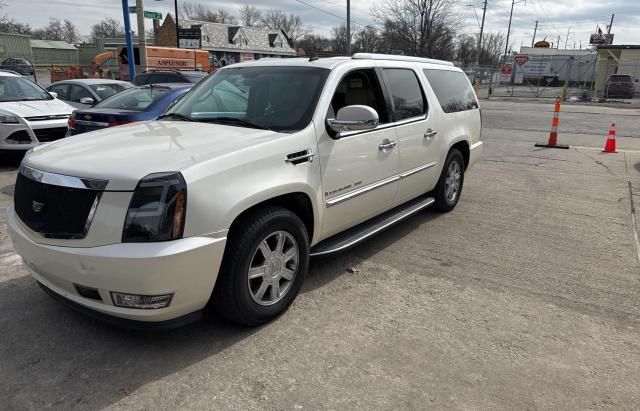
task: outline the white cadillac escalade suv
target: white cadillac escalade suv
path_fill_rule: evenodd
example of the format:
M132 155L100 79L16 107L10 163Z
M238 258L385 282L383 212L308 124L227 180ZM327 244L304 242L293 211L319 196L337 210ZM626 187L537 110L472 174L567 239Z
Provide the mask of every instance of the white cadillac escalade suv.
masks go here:
M304 59L268 59L229 66L200 82L156 121L128 125L67 138L29 151L20 167L15 188L15 205L8 210L8 223L15 248L38 283L55 299L98 318L135 327L173 327L198 318L209 309L236 323L255 325L269 320L288 308L301 288L311 256L330 254L344 249L429 206L448 212L459 202L465 173L481 155L481 118L477 99L464 72L447 62L418 58L365 54L357 54L350 58Z

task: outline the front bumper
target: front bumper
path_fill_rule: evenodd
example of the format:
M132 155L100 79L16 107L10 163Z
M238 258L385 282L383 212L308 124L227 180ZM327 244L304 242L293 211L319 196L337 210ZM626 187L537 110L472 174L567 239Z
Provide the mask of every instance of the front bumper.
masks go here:
M205 307L211 295L222 259L226 238L193 237L169 242L116 244L94 247L68 247L45 245L34 242L17 223L14 208L8 208L7 223L16 253L20 255L34 278L51 292L86 309L92 310L104 315L140 322L164 322L182 317L201 310ZM111 291L134 294L153 295L175 293L169 307L158 309L134 309L113 306ZM100 301L81 296L76 289L76 285L98 290Z
M41 130L56 130L56 134L55 139L64 138L64 133L57 131L62 129L67 130L67 119L63 119L36 121L27 121L21 118L17 124L0 124L0 150L28 150L42 143L54 141L54 139L49 139L46 141L40 141L36 134Z

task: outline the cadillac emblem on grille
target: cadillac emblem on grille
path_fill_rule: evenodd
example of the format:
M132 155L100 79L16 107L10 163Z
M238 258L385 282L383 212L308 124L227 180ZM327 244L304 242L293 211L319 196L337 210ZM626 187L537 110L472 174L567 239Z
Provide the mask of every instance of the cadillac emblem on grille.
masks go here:
M38 213L40 213L43 209L45 205L44 203L41 203L34 200L33 202L32 200L32 208L33 212Z

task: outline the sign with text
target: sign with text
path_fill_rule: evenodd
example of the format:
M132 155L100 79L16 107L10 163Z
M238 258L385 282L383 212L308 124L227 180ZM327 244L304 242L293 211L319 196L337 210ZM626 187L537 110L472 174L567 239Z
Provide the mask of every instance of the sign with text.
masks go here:
M529 60L529 56L527 55L516 55L515 57L514 55L514 60L518 65L522 65L528 62Z
M198 28L182 29L182 28L178 30L179 46L180 48L184 48L197 49L201 48L201 30L198 26Z
M157 12L147 11L145 10L142 15L146 18L148 18L156 20L161 20L162 18L162 14ZM130 14L136 14L137 12L137 7L135 6L130 6L128 9Z

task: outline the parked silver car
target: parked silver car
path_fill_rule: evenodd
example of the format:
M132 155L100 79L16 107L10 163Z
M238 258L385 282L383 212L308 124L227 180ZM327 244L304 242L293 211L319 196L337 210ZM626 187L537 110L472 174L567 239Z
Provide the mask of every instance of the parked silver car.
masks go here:
M56 82L47 87L47 91L56 93L58 99L62 100L77 108L87 108L113 95L134 86L131 82L106 79L74 79L72 80L65 80Z

